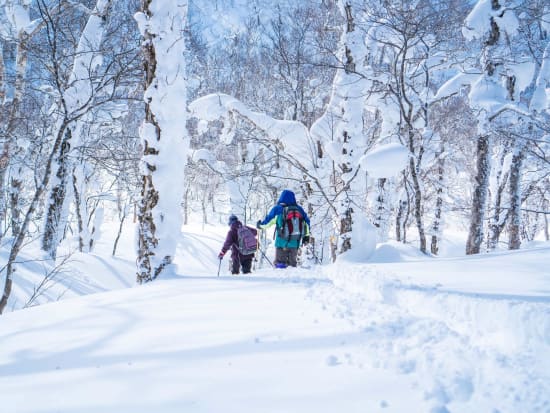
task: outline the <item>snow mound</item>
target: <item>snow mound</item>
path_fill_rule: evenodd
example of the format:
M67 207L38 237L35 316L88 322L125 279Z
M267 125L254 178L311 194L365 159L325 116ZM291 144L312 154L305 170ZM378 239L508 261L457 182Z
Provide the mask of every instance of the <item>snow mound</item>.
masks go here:
M394 241L388 241L388 242L379 244L374 252L369 258L369 262L381 263L396 262L401 262L419 259L426 258L426 255L422 254L418 249L410 245L401 243Z

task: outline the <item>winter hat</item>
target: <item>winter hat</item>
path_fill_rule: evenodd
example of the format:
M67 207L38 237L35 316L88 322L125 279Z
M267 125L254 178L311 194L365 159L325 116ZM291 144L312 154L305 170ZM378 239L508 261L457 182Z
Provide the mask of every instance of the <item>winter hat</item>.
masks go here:
M236 215L232 214L232 216L231 214L228 221L228 225L232 225L234 222L238 221L238 217Z

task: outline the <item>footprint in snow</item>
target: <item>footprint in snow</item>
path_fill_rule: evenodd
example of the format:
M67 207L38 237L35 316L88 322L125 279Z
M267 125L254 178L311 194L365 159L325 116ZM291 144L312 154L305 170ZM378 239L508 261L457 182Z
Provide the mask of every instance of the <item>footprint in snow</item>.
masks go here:
M336 366L342 364L339 360L335 355L331 355L327 357L325 361L328 366Z

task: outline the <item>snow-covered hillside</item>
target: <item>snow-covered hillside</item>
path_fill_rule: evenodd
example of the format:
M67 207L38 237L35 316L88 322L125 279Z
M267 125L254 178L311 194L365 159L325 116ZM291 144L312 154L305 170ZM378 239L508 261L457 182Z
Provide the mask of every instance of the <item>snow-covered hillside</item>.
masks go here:
M369 263L354 263L340 258L336 265L282 270L258 269L250 276L229 276L225 260L219 277L216 257L227 227L188 227L182 235L177 257L177 275L136 288L130 231L124 234L124 249L118 258L109 257L110 239L99 245L95 254L77 255L65 266L63 282L51 286L50 291L65 291L60 301L4 314L0 331L0 399L3 411L16 413L61 412L240 412L417 412L421 413L468 412L532 413L550 411L550 272L547 266L550 246L544 243L527 250L469 257L425 258L399 243L381 244ZM36 263L21 265L16 286L32 273L37 277L40 272ZM24 301L25 290L17 290L18 301Z

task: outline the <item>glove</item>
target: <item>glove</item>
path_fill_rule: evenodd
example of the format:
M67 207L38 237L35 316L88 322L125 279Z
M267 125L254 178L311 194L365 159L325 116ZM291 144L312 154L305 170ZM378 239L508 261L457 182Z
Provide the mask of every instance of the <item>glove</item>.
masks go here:
M218 255L218 259L221 260L223 259L224 255L224 253L220 252Z
M258 220L256 224L256 228L259 229L261 229L261 220Z
M311 238L307 235L303 237L302 240L302 245L305 245L309 243L310 239Z

